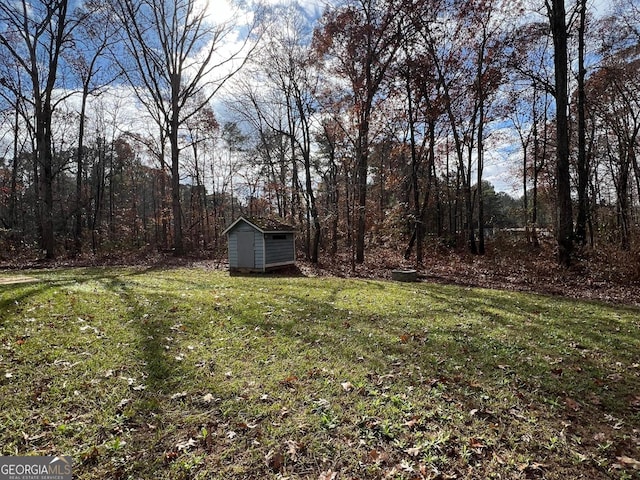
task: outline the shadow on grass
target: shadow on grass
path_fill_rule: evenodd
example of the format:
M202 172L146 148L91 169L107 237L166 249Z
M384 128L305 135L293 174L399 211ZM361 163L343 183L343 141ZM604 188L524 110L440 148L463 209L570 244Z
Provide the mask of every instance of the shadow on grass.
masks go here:
M288 266L269 269L265 272L256 272L244 271L241 269L234 269L229 271L229 277L262 278L301 278L306 276L297 265L290 265Z
M595 432L606 427L607 418L617 418L625 426L619 437L640 423L630 399L640 390L638 375L631 365L640 362L640 316L637 309L534 295L423 284L399 284L377 281L292 278L260 275L232 278L222 275L176 276L153 268L146 270L110 270L85 272L76 280L70 276L48 284L25 286L2 299L2 307L44 292L46 288L96 280L119 299L124 313L122 320L133 333L132 363L143 369L147 390L133 393L138 423L132 434L134 445L147 449L174 448L169 432L196 408L186 404L183 411L169 401L169 395L184 390L195 395L193 364L177 360L170 338L181 336L181 325L186 325L189 334L201 338L211 359L219 351L232 361L235 357L251 369L238 373L237 386L229 385L225 395L213 384L206 387L232 405L231 410L243 408L250 398L235 401L235 388L271 374L265 384L281 390L288 374L309 380L306 368L335 370L341 379L376 389L379 378L391 377L389 388L405 395L409 386L427 397L437 389L445 412L477 410L497 424L512 426L514 412L531 410L531 418L553 421L560 432L562 422L573 424L588 442ZM172 425L161 425L163 440L143 429L149 412ZM274 353L273 369L266 373L260 363L267 354ZM635 458L635 452L617 445L612 451ZM316 390L302 391L303 397L328 392L314 383ZM450 428L449 420L435 419L433 428ZM331 392L348 397L332 379ZM351 413L350 398L360 399L354 391L342 407ZM188 286L198 291L195 297L182 296ZM455 425L475 433L469 424ZM224 350L208 347L221 345L225 336ZM268 391L270 398L278 396L276 391ZM136 279L148 274L149 280ZM374 402L370 396L361 401Z
M51 271L36 271L33 276L41 280L37 283L3 285L0 290L0 327L10 317L19 314L28 300L44 294L53 289L68 287L75 287L96 282L104 287L110 293L118 296L129 316L123 322L128 321L138 333L140 359L146 367L145 375L152 391L165 393L173 390L179 382L182 367L178 361L167 353L167 344L166 339L176 333L172 330L178 322L175 312L166 311L167 297L159 293L146 295L144 300L136 293L136 285L128 280L163 271L156 266L132 269L112 268L85 268L56 270L52 275Z
M491 391L506 382L516 394L535 402L563 403L567 397L580 403L580 414L587 419L611 415L637 421L629 402L640 388L640 382L633 368L640 360L640 312L634 307L613 307L595 303L535 295L464 289L436 285L402 286L383 282L347 283L349 288L327 288L319 282L316 293L311 285L307 295L282 295L270 316L245 316L243 305L237 305L231 313L250 327L271 331L282 337L301 340L307 350L316 352L317 358L345 365L364 359L383 374L397 363L416 365L429 378L456 378L462 387L479 383ZM359 295L359 285L375 288L392 298L389 303L379 303L365 293ZM404 297L413 301L399 306L393 299ZM277 313L278 309L299 312L299 316Z

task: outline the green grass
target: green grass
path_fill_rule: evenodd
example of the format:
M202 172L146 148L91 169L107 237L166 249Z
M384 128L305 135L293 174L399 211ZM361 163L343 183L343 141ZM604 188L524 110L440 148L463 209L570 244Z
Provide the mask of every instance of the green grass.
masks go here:
M0 286L0 455L73 455L75 478L214 479L317 478L425 478L578 479L637 478L640 443L640 313L639 309L526 294L435 285L356 280L243 276L195 269L157 270L114 268L26 272L40 282Z

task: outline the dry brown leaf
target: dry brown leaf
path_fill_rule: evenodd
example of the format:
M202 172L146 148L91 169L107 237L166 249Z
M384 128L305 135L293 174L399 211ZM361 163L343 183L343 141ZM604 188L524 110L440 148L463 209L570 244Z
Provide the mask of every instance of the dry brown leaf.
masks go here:
M298 379L299 378L295 375L289 375L289 376L284 379L285 380L280 381L280 384L286 387L293 387L296 381L297 383Z
M318 480L335 480L337 477L337 472L336 472L332 470L328 470L328 471L321 472L318 478Z
M187 440L182 442L178 442L176 445L176 450L179 451L187 451L191 448L196 446L197 444L196 440L192 438L190 438Z
M486 448L486 446L482 441L478 439L473 438L471 439L470 440L470 446L475 449L479 449Z
M345 392L349 392L352 391L354 387L352 383L347 381L348 382L342 382L341 385L343 389Z
M287 452L290 458L294 461L296 460L297 456L298 453L301 448L301 445L296 441L292 440L288 440L285 442L287 446Z
M269 451L265 457L266 462L270 469L276 473L280 472L284 465L284 457L281 452L277 452Z
M389 458L389 454L385 451L381 451L374 449L369 452L369 456L373 462L377 464L384 463L388 462L390 457Z
M637 460L633 458L631 458L627 456L619 456L621 457L616 457L616 458L624 468L630 467L635 470L640 470L640 461Z
M581 408L578 402L568 397L565 398L565 403L567 407L576 412L580 410Z
M414 416L408 420L405 423L404 421L404 425L411 429L412 428L419 422L419 418L416 416Z
M421 451L421 448L419 447L411 447L407 449L404 452L413 457L415 457L419 455Z

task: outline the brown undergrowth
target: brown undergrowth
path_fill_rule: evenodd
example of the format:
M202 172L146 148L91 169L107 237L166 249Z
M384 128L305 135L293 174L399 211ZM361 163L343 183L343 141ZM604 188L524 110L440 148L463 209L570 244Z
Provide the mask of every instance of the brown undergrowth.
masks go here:
M462 250L453 250L437 245L426 248L423 262L416 266L415 257L406 260L401 249L389 247L371 247L367 249L364 264L355 264L352 253L348 251L332 256L324 252L316 265L305 259L304 251L299 251L296 267L273 272L278 275L330 276L348 278L391 279L391 270L399 268L415 268L421 281L472 287L529 292L621 304L640 305L640 249L625 252L613 247L600 246L596 249L585 248L575 253L573 264L568 269L557 264L554 241L548 239L535 248L519 238L502 237L488 242L485 255L474 255ZM219 270L227 270L225 253L200 252L180 257L173 256L170 252L158 252L145 250L102 255L86 255L72 258L61 257L55 260L35 260L28 256L15 256L10 259L0 259L0 270L18 270L48 268L112 266L139 266L155 268L189 267Z

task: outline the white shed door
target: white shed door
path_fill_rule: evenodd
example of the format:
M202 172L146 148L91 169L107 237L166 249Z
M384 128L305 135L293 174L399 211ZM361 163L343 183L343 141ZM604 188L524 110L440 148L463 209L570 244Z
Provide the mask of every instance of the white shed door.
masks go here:
M237 232L238 265L238 268L255 268L255 255L254 251L255 247L254 243L255 241L255 236L253 231L246 232L242 231Z

